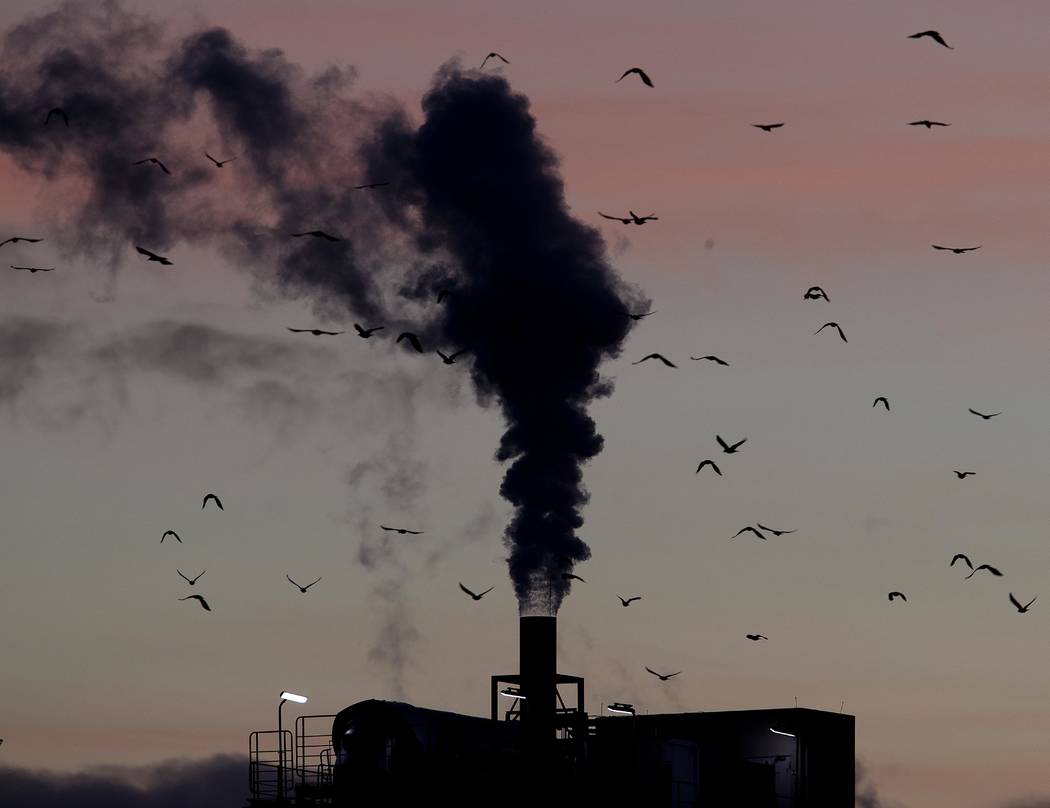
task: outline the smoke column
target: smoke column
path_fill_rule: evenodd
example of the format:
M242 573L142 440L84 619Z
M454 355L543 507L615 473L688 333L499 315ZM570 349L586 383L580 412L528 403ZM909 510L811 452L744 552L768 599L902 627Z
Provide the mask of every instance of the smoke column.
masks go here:
M305 297L326 318L414 330L430 349L463 350L481 404L499 404L507 425L495 458L509 464L500 491L515 509L505 533L511 575L522 613L555 613L570 585L562 576L591 554L579 533L588 496L582 481L583 466L604 443L587 411L593 399L611 394L613 384L599 375L600 362L618 355L633 322L624 313L649 305L643 294L623 284L609 263L599 232L571 217L567 209L556 156L539 135L527 101L500 76L444 65L424 99L419 126L394 99L362 102L350 95L356 74L350 67L308 75L276 50L252 53L224 29L210 28L170 41L160 25L111 3L68 3L49 14L30 18L6 34L0 61L0 148L21 167L52 182L55 217L44 234L67 254L105 261L112 273L137 245L169 254L178 266L179 244L209 244L289 297ZM238 158L220 172L203 160L202 141ZM342 240L290 239L289 233L321 228ZM131 162L158 155L173 174ZM55 106L65 109L71 125L43 118ZM371 192L354 191L352 186L381 180L392 184ZM434 300L441 290L450 292L440 306Z

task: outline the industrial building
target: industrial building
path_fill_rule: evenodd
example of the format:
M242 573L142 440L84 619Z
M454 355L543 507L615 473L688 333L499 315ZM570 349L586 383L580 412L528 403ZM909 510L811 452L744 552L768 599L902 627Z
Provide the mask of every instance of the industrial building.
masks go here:
M552 616L521 616L519 673L494 675L490 678L491 714L487 719L375 699L359 702L332 716L299 716L293 731L251 733L250 804L257 808L277 802L306 806L419 806L451 803L468 806L645 806L655 808L851 808L854 804L854 719L851 715L799 708L637 715L630 704L609 705L612 715L594 716L586 712L584 679L556 672L556 618Z

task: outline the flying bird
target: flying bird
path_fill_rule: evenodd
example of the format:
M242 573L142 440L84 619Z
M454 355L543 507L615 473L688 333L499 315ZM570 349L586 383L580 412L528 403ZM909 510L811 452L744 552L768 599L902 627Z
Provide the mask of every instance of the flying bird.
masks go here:
M721 471L718 465L713 461L709 459L704 459L698 466L695 473L699 473L705 466L710 466L719 476L723 476Z
M756 523L757 527L761 530L771 534L777 537L797 532L797 529L789 530L776 530L760 524L762 523Z
M952 124L935 121L927 120L919 120L908 123L911 126L925 126L928 130L935 126L944 127L950 126Z
M18 242L36 243L41 242L43 238L32 238L17 236L11 236L0 243L0 247L1 247L9 243L20 243Z
M40 272L47 272L54 271L55 267L49 268L20 266L10 265L11 270L27 271L33 274Z
M315 581L309 584L304 586L296 582L292 579L286 573L286 578L297 587L298 587L301 593L306 593L308 589L323 579L319 576Z
M731 445L727 444L719 435L716 435L716 440L726 454L732 454L737 453L738 449L747 441L747 437Z
M511 64L508 60L500 54L496 52L490 52L484 59L479 68L479 69L483 69L485 65L489 59L496 58L502 61L506 64Z
M629 224L642 225L651 220L657 220L660 218L652 214L645 216L639 216L632 211L629 211L629 217L621 217L608 215L598 211L599 215L607 219L619 221L627 226Z
M381 529L385 531L391 532L395 532L401 535L419 535L423 534L423 531L416 531L400 528L396 528L380 525Z
M677 366L658 353L651 353L640 360L631 364L637 365L650 359L656 359L660 361L668 367L677 368Z
M358 324L354 323L354 328L360 337L366 339L371 338L375 332L385 329L385 326L372 327L367 329L362 327Z
M141 165L147 163L152 163L156 165L166 174L170 175L171 173L165 165L157 157L149 157L139 161L133 162L133 165Z
M753 641L768 640L767 636L760 634L745 634L746 638Z
M636 314L623 310L622 309L620 313L628 317L634 321L639 321L642 319L655 313L655 311L650 311L643 313Z
M932 245L935 250L950 251L956 254L962 254L970 251L974 251L981 248L984 245L978 245L974 247L952 247L937 245Z
M814 335L818 334L826 328L831 326L837 330L840 337L843 342L848 342L847 338L838 323L834 322L828 322L819 328L817 332L814 332Z
M388 180L383 182L368 183L357 186L353 186L354 190L368 189L368 190L377 188L387 186L391 184Z
M640 68L635 67L625 71L622 76L613 83L617 83L631 74L637 74L644 84L649 87L654 87L654 86L649 76Z
M319 230L312 230L299 233L295 233L291 234L291 237L297 237L310 236L323 239L332 242L339 242L343 239L331 235Z
M964 479L969 476L975 476L976 473L971 471L966 471L952 470L956 475L958 479Z
M440 289L437 294L436 303L441 304L443 300L453 294L455 290L449 289Z
M908 38L917 39L927 37L931 39L946 48L950 49L954 49L946 43L941 34L934 30L928 30L913 34L908 36Z
M176 539L177 543L183 543L180 537L174 530L168 530L163 533L161 538L160 543L163 543L165 538L167 538L169 535Z
M646 666L645 669L647 671L651 674L657 677L662 681L667 681L671 678L680 674L681 671L665 675L658 673L650 668Z
M902 593L898 591L893 591L888 593L888 599L891 603L897 598L901 599L907 602L907 597Z
M484 596L486 594L491 591L494 587L487 589L480 593L475 593L466 587L459 581L459 586L462 591L468 595L475 601L480 601Z
M989 414L985 414L970 408L969 412L980 417L984 420L988 420L994 417L1001 415L1002 411L998 412Z
M410 332L402 332L397 338L395 342L399 344L403 340L407 341L415 351L421 354L424 352L418 336Z
M973 569L973 570L965 579L967 580L975 575L981 570L985 570L996 577L1001 577L1003 576L1002 572L993 566L988 564L982 564Z
M1009 593L1009 601L1014 605L1019 613L1024 613L1028 612L1030 608L1037 598L1033 597L1028 603L1022 606L1012 593Z
M309 333L315 336L327 335L331 335L331 336L344 334L344 331L329 331L315 328L311 329L294 328L288 327L288 331L295 333Z
M457 357L467 352L467 349L462 349L449 355L444 354L442 351L438 350L436 352L441 358L444 364L451 365L455 363Z
M729 363L714 355L705 355L707 356L696 357L690 356L690 359L694 361L700 361L704 360L711 361L719 365L724 366L729 366Z
M47 125L53 115L59 115L63 120L67 128L69 127L69 119L67 113L62 108L56 107L49 110L44 121L44 125Z
M739 530L731 539L734 539L740 535L746 532L750 532L762 540L766 541L767 537L760 532L759 530L752 526L747 526Z
M136 245L136 251L147 257L148 261L160 263L161 265L168 266L172 265L172 262L166 257L157 254Z
M633 601L640 600L642 596L634 596L626 599L621 596L617 595L618 599L620 600L623 607L629 606Z
M873 408L881 402L886 410L886 411L890 411L890 406L886 397L880 396L874 400L872 407Z
M207 504L209 500L212 500L220 510L224 510L223 504L220 500L216 495L212 493L207 493L203 499L202 504L202 511Z
M828 302L830 302L830 300L824 289L819 286L812 286L807 289L803 296L803 300L810 300L823 299Z
M753 127L758 128L766 132L772 132L773 130L784 126L783 122L779 123L767 124L752 124Z
M195 594L185 597L177 599L183 601L193 599L199 601L203 609L210 612L211 608L203 596Z
M961 560L972 570L974 569L973 565L970 559L966 555L961 553L957 553L952 559L950 566L952 568L957 561Z
M177 570L178 574L191 586L195 585L198 579L205 574L206 570L204 570L195 577L191 579L181 572L181 570Z
M210 161L214 163L216 167L221 168L226 164L236 159L236 157L223 160L218 160L205 151L204 154Z
M566 581L571 580L578 580L582 582L586 583L585 579L575 574L571 573L562 573L561 578Z

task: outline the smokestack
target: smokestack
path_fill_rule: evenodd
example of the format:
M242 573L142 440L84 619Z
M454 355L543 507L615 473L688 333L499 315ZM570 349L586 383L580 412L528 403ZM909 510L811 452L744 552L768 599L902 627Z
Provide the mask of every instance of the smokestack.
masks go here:
M520 682L523 728L528 752L542 755L552 747L555 737L557 655L557 626L556 617L552 615L522 615L519 620Z

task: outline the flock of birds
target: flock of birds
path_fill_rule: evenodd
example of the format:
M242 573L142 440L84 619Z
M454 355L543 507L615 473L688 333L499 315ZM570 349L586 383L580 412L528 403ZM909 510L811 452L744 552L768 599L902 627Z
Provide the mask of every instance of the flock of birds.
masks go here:
M793 529L775 529L757 522L742 528L730 539L749 533L762 541L797 532ZM966 581L983 571L994 577L1003 577L1003 573L993 565L985 563L975 566L965 554L959 553L951 559L950 568L960 562L970 569ZM659 220L655 214L641 216L629 209L627 217L598 212L603 219L639 226ZM313 238L332 243L342 242L342 238L319 229L288 234L292 238ZM401 332L394 342L403 343L419 354L425 353L421 340L414 332ZM312 328L288 327L289 332L334 338L347 332ZM135 250L149 261L165 266L173 266L171 259L136 244ZM725 456L738 454L747 437L730 443L717 434L716 441ZM647 87L655 87L651 78L642 68L633 67L623 72L616 83L634 75ZM909 35L911 39L928 39L945 48L952 49L938 31L928 30ZM820 286L811 286L803 293L803 300L831 302L828 293ZM132 166L153 165L169 177L173 173L159 157L151 156L132 162ZM359 338L370 339L386 327L382 325L365 327L354 322L353 327ZM932 249L961 255L978 250L982 245L959 247L931 244ZM653 352L631 364L638 365L653 359L670 368L678 368L676 364L660 353ZM64 109L57 107L48 111L43 124L60 118L68 128L71 120ZM814 335L831 328L845 344L849 341L839 322L829 321L818 328ZM1036 600L1035 596L1023 605L1011 591L1008 600L1020 614L1027 613ZM722 477L722 469L712 458L706 458L697 465L696 474L707 468ZM468 348L450 352L435 351L445 364L452 365ZM729 362L715 355L690 356L691 361L704 361L728 368ZM494 587L476 593L459 581L461 591L475 602L481 601ZM0 247L10 244L42 242L42 238L12 236L0 242ZM422 531L380 525L381 530L402 535L422 535ZM321 576L304 586L286 574L287 580L303 594L322 580ZM909 122L909 126L948 127L949 123L925 119ZM55 267L42 267L11 265L11 269L33 273L54 271ZM353 190L373 190L391 185L386 180L353 186ZM785 122L750 124L756 128L769 133L785 126ZM683 672L660 673L646 666L645 670L663 683ZM205 611L212 611L208 602L201 594L190 594L179 601L196 600ZM490 52L480 64L482 70L491 59L510 65L510 61L497 52ZM237 157L220 160L205 151L204 156L219 170ZM212 501L219 510L225 510L216 494L209 493L203 499L202 510ZM654 311L639 313L621 311L623 315L637 322L652 315ZM206 569L191 578L178 569L178 573L192 588L205 573ZM986 421L999 416L1001 412L985 413L970 408L970 413ZM891 590L887 596L889 602L908 601L905 593ZM873 408L881 405L889 413L891 404L886 396L878 396L873 403ZM624 609L642 596L617 596ZM182 538L174 530L166 530L161 538L161 543L170 536L181 544ZM747 633L745 638L755 642L768 640L768 636L758 633ZM438 305L455 289L441 289L436 296ZM973 471L953 470L959 480L976 475ZM586 581L573 573L562 573L564 580Z

